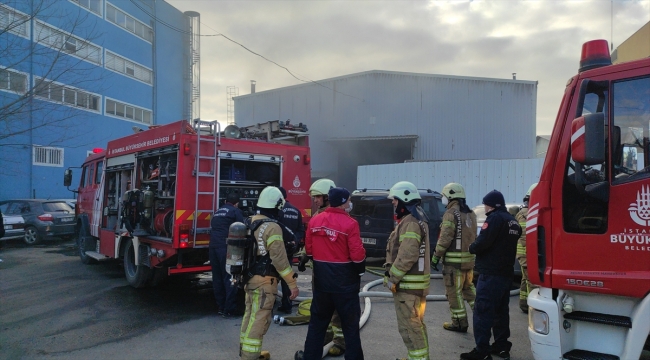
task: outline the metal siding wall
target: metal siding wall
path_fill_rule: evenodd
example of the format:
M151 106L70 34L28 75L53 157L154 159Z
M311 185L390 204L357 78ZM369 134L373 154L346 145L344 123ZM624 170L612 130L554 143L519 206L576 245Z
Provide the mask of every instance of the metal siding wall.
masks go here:
M321 81L317 84L303 84L237 97L235 102L236 121L239 127L276 119L307 123L309 129L314 177L331 176L337 169L338 150L334 144L324 141L331 138L407 135L420 135L414 153L415 160L447 160L535 158L535 121L537 86L535 82L403 73L380 71L370 71Z
M538 181L544 159L511 159L509 160L479 160L457 161L423 162L416 162L397 164L359 166L357 176L357 188L382 189L387 189L399 181L411 181L419 188L432 190L440 192L443 186L451 182L457 182L463 185L466 191L468 205L472 207L480 204L484 195L495 188L502 192L507 202L512 203L521 203L524 196L530 185Z

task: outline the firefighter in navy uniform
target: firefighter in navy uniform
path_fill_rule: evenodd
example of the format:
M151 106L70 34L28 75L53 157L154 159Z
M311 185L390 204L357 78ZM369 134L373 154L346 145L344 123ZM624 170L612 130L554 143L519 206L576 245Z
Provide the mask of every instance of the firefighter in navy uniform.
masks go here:
M510 335L509 320L509 293L514 273L514 265L517 243L522 231L516 219L506 210L504 196L498 190L493 190L483 197L487 217L479 235L469 249L470 253L476 254L476 268L479 274L476 290L476 297L473 315L473 327L476 346L471 352L461 354L459 358L469 360L477 360L492 359L491 353L505 359L509 359L509 354L512 344L508 339ZM494 343L490 346L490 338L494 333Z
M429 291L430 277L430 252L428 234L428 219L420 206L421 198L416 186L410 182L402 181L397 183L390 189L389 196L392 200L399 223L388 239L386 257L384 285L392 291L399 331L407 348L409 360L429 360L428 336L424 319L426 304L426 297Z
M300 210L287 201L287 195L286 191L283 187L279 187L285 202L283 209L279 214L279 222L286 226L290 230L292 231L295 238L295 244L292 246L295 251L298 245L304 241L305 234L304 225L302 221L302 215ZM286 282L281 278L282 296L281 306L277 309L280 311L289 314L292 312L292 303L290 299L290 290ZM287 253L289 263L291 263L294 254Z
M256 262L250 272L253 276L247 281L244 287L246 294L246 309L241 326L240 339L240 358L247 360L256 360L261 357L267 359L271 357L267 351L261 351L263 336L267 331L272 320L272 312L280 276L286 281L291 291L291 300L297 297L299 292L296 282L297 275L293 271L287 259L281 226L277 222L269 221L261 224L253 233L257 246ZM285 202L279 189L275 187L266 187L260 194L257 206L259 213L249 218L250 222L267 219L276 219Z
M438 264L442 259L443 267L442 273L451 314L451 322L443 322L443 328L450 331L461 332L467 332L468 322L465 300L473 308L476 295L476 291L473 282L474 255L469 253L469 245L475 241L477 221L475 213L466 205L464 188L459 183L449 183L442 188L443 202L447 208L442 219L440 234L432 260L432 267L438 270Z
M532 289L537 288L529 281L527 268L526 247L526 233L525 231L529 208L529 201L532 190L536 187L537 183L533 183L528 190L523 200L523 205L522 207L515 217L522 229L522 233L517 245L517 259L520 264L522 276L520 286L520 294L519 307L524 313L528 313L528 308L527 301L528 295Z
M230 225L236 222L243 222L243 213L237 206L239 202L239 195L235 192L227 194L225 204L220 207L214 214L211 220L211 226L209 250L209 255L212 272L213 288L214 294L218 307L218 314L226 317L237 316L241 316L241 309L238 309L237 296L237 288L233 286L230 281L231 277L226 271L226 257L227 249L226 240Z

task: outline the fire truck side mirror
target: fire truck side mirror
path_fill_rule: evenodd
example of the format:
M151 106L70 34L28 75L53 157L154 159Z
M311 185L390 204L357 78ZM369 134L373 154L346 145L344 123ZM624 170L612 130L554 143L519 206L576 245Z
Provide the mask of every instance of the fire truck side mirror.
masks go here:
M66 169L64 172L64 186L68 187L71 185L72 181L72 170L70 169Z
M571 142L571 156L574 162L586 165L593 165L602 164L605 160L605 122L603 113L596 113L594 114L588 114L574 119L572 123Z

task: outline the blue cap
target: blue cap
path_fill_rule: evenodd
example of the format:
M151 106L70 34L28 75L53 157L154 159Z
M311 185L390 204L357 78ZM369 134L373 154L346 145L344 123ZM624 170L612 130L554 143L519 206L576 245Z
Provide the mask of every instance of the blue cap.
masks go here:
M485 195L482 202L484 204L494 208L498 208L503 206L505 205L505 201L503 196L502 193L497 190L494 190Z
M328 194L329 202L331 207L337 207L345 203L349 200L350 193L347 189L340 187L336 187L331 189L330 189Z

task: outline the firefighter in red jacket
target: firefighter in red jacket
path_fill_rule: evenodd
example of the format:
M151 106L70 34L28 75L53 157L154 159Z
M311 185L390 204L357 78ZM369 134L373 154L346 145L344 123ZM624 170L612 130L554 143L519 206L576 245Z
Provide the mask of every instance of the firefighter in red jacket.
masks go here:
M345 212L350 206L350 192L343 188L332 188L328 194L330 207L310 220L306 234L305 248L307 256L313 258L314 274L314 284L311 314L304 355L297 352L296 359L321 359L323 343L328 325L335 310L340 314L341 326L346 345L345 359L364 359L359 332L359 323L361 311L358 297L361 277L365 270L365 251L360 236L359 224Z
M390 289L393 295L399 332L407 348L409 360L429 360L428 334L424 319L426 304L426 297L429 291L430 280L430 248L428 236L428 220L423 210L420 206L421 197L415 185L409 182L402 181L395 184L389 191L389 196L392 200L399 223L388 239L386 257L384 285Z

